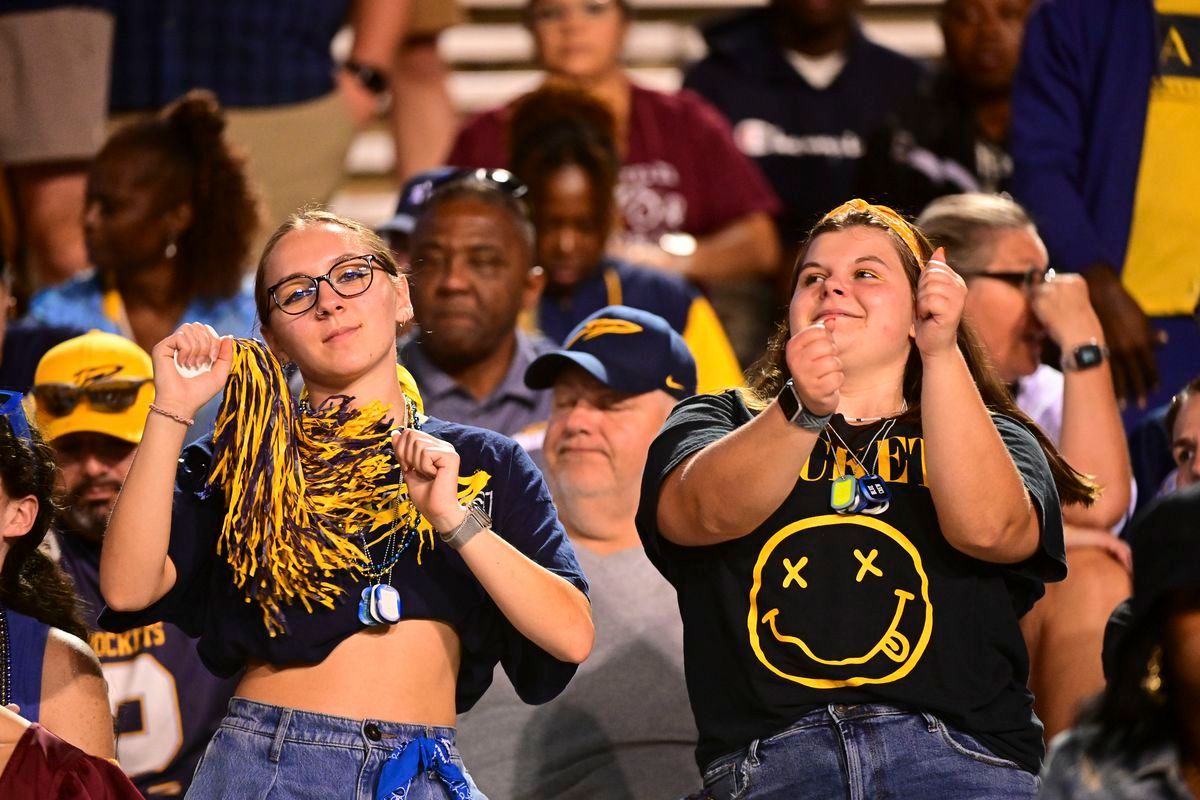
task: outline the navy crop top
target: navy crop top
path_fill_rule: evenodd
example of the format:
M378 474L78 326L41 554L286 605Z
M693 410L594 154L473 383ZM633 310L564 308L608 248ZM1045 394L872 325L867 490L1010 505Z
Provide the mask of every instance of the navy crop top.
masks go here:
M100 626L109 631L122 631L162 619L199 638L198 651L206 666L219 676L232 676L252 658L276 665L320 663L341 641L364 628L357 615L360 594L368 579L350 572L336 582L346 590L331 610L317 604L311 614L299 603L283 607L288 632L269 637L258 605L249 602L234 586L231 568L215 551L225 508L220 490L206 486L212 455L210 438L206 437L184 449L177 470L169 553L178 573L175 584L161 600L141 611L121 613L106 609L100 616ZM462 653L456 700L459 713L469 709L490 685L495 664L500 662L525 703L543 703L558 695L573 676L577 665L556 660L517 631L501 613L458 554L439 540L433 548L425 546L418 566L415 542L395 565L391 582L400 594L402 618L426 618L449 623L461 639ZM451 443L460 455L460 476L467 477L482 469L491 476L478 498L492 517L494 531L535 562L587 592L587 584L539 471L519 444L492 431L426 417L421 430Z

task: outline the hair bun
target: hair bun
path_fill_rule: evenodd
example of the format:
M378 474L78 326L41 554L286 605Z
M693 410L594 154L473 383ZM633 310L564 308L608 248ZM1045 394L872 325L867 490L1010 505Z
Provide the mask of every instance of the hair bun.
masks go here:
M184 143L193 154L207 153L215 148L226 126L226 122L216 97L210 90L196 89L188 92L164 108L161 114L161 118L172 132Z

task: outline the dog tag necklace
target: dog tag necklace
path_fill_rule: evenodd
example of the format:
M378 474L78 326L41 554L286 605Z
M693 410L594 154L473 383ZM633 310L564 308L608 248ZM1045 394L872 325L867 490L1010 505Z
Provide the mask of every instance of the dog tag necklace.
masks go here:
M869 472L863 463L836 430L832 424L825 428L831 432L846 450L848 459L852 458L864 473L862 478L855 477L850 471L834 479L831 488L831 506L836 513L847 514L864 513L874 515L882 514L890 505L890 492L886 484L876 472L880 450L876 446L875 459ZM888 420L868 445L867 449L880 443L896 422L894 418ZM833 450L833 440L826 438L831 450Z
M412 505L407 489L403 468L400 466L393 525L385 536L386 542L383 559L378 565L370 551L365 532L360 532L362 550L369 563L362 571L368 579L378 581L362 589L358 611L358 620L368 627L394 624L401 619L401 599L399 593L392 584L392 576L395 565L417 535L419 514ZM406 396L405 405L408 427L417 428L415 408ZM402 521L406 523L402 542L397 542ZM403 513L406 506L409 512Z

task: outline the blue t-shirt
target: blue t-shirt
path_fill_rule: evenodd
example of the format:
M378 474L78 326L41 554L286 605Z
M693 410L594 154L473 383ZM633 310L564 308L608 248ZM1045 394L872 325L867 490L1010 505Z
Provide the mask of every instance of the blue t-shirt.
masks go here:
M595 271L576 286L568 297L543 293L538 308L538 327L551 340L562 344L573 329L589 315L608 305L624 305L653 313L663 318L674 330L682 335L686 328L691 307L700 294L698 289L679 276L639 267L622 261L606 257Z
M278 665L319 663L345 638L365 629L357 614L362 589L374 582L350 571L331 579L345 590L331 610L319 605L310 613L299 603L283 608L287 633L269 637L260 609L235 588L232 570L215 549L226 505L219 491L206 485L212 456L211 441L206 438L184 449L177 473L169 553L178 574L174 586L160 601L137 613L119 613L107 610L99 617L102 628L118 632L159 619L173 623L199 639L199 654L207 666L218 675L231 676L252 659ZM400 594L402 617L441 620L457 630L462 648L456 700L459 713L470 708L490 685L495 664L501 663L524 702L543 703L557 695L575 674L576 665L559 661L525 638L505 618L455 550L439 542L423 551L419 565L416 552L407 552L396 562L390 581ZM493 530L534 562L565 579L586 593L588 587L541 475L523 449L512 440L484 429L425 418L421 430L452 444L460 456L460 476L470 476L483 470L489 477L478 498L493 520Z
M31 319L47 325L64 326L89 330L95 329L119 335L127 335L104 311L104 289L98 275L93 271L87 271L59 285L41 290L31 298L29 313ZM245 281L237 293L230 297L194 297L183 313L180 322L197 322L210 325L221 335L248 337L254 334L256 311L251 282Z
M39 722L43 665L46 646L50 626L36 619L10 609L3 609L8 628L11 672L10 702L19 706L21 716L32 722Z
M44 325L73 327L89 331L94 329L131 338L106 312L104 306L105 289L95 271L87 271L59 285L40 290L31 300L28 319ZM181 315L179 323L194 322L210 325L218 334L246 338L254 337L257 313L251 280L247 279L232 297L194 297ZM192 443L212 431L223 395L219 395L198 410L186 441Z

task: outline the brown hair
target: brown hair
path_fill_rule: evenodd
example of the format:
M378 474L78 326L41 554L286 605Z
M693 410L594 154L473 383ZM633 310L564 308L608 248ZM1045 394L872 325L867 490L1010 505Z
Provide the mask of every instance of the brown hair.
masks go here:
M281 240L289 233L312 226L331 225L342 227L357 237L364 244L365 253L373 256L376 261L389 275L398 276L402 273L389 247L378 234L358 221L332 213L318 206L303 208L291 216L274 231L264 246L256 268L254 292L257 313L262 327L267 328L267 319L272 307L265 279L265 268L273 251Z
M550 179L559 170L572 166L578 167L587 175L591 189L594 216L601 236L605 236L611 227L615 209L612 197L618 180L620 164L616 143L616 119L609 106L579 89L553 86L545 86L515 102L509 125L510 161L513 170L528 187L530 203L536 215L542 207Z
M192 90L168 106L155 118L132 122L112 135L98 159L108 152L152 152L161 157L168 168L154 178L164 186L166 203L189 203L193 220L177 241L176 291L185 296L230 297L238 293L254 236L259 224L259 199L248 178L244 156L223 136L226 122L215 96L206 90Z
M1015 419L1033 434L1046 455L1062 504L1091 503L1100 491L1095 484L1068 464L1051 441L1031 419L1017 407L1007 389L991 367L986 351L966 321L960 321L957 332L957 343L988 410ZM856 208L845 208L822 219L812 228L799 252L791 277L789 297L796 291L800 269L813 242L822 234L858 227L866 227L886 232L903 264L914 297L921 269L931 256L934 249L919 227L911 226L921 257L921 263L907 244L885 221L874 213ZM742 391L748 406L757 411L764 410L791 376L786 363L786 349L791 333L785 319L770 340L765 354L750 370L749 388ZM911 347L902 380L902 393L909 407L902 418L919 422L923 364L917 347Z
M979 193L965 193L946 196L934 200L919 216L917 224L934 246L944 247L955 270L966 276L986 270L993 257L996 233L1016 229L1035 229L1032 220L1021 206L1005 196Z

